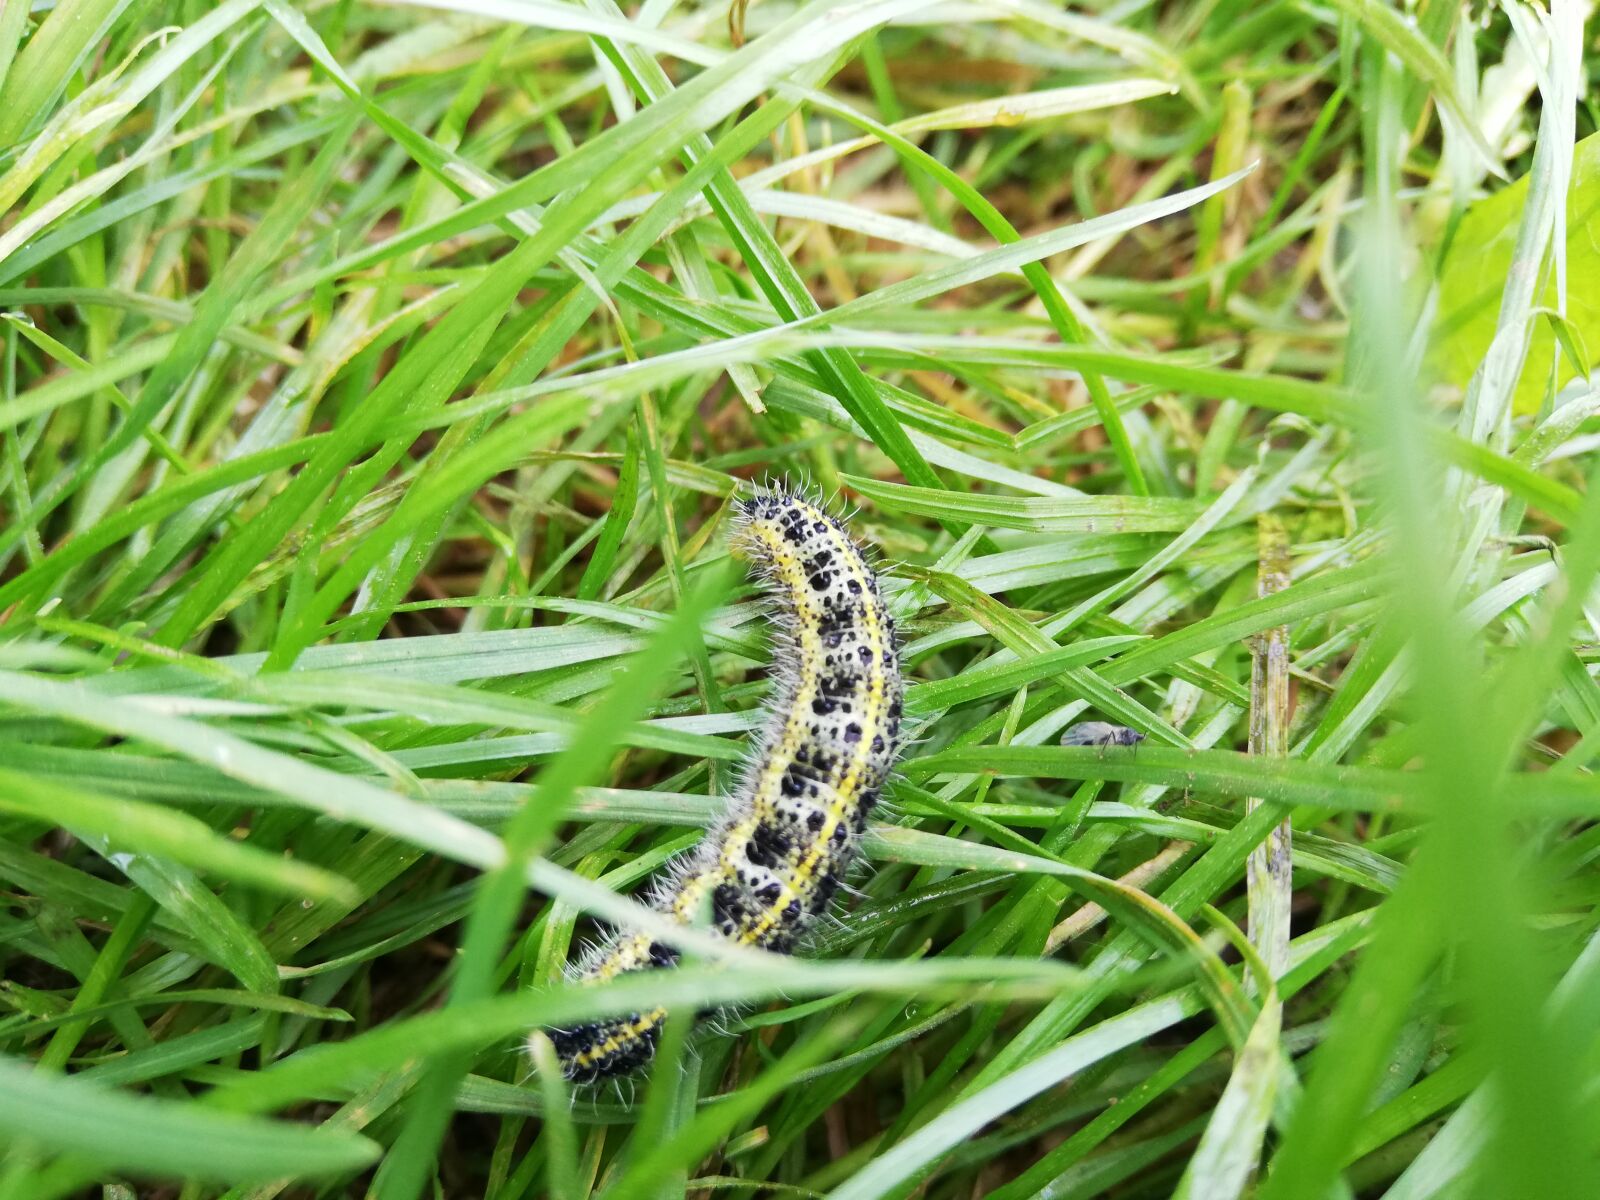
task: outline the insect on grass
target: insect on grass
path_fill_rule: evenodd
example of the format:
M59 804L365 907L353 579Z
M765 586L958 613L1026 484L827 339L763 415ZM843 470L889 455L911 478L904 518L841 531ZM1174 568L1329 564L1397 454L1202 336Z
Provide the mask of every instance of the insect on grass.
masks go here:
M893 626L868 559L843 524L813 501L787 490L767 489L740 503L733 549L750 560L774 604L773 691L764 722L718 825L656 884L649 902L685 927L709 909L713 932L740 945L787 953L794 950L827 907L858 853L861 836L898 751L903 691ZM657 1009L549 1031L565 1076L580 1083L624 1076L652 1060L668 1012ZM582 980L605 981L625 973L670 968L678 962L677 948L643 934L618 931L588 956L574 972Z
M1076 723L1065 730L1059 742L1062 746L1120 747L1134 747L1147 738L1145 734L1129 727L1098 721Z

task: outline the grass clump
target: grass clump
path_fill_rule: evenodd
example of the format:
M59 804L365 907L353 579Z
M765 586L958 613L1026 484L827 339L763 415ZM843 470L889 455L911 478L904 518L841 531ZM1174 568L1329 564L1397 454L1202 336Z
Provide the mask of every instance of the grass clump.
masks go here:
M614 3L68 1L0 6L0 887L0 1196L639 1196L1350 1197L1591 1196L1595 1174L1595 886L1599 525L1591 213L1600 201L1582 5L1053 3ZM711 822L766 691L763 614L725 552L731 499L780 475L849 501L859 535L880 547L908 670L911 746L855 895L808 959L693 963L587 990L563 984L563 966L596 919L638 919L634 890ZM521 1052L529 1030L652 1004L728 1010L715 1033L669 1024L657 1069L629 1092L570 1093ZM1138 729L1138 748L1060 746L1061 731L1086 718Z

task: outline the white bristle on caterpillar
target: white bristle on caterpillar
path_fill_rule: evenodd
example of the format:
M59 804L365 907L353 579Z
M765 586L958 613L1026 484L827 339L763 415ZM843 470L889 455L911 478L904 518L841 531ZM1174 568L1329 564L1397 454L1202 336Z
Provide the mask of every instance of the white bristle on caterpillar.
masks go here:
M903 689L892 623L868 559L843 525L810 499L773 488L740 503L733 549L752 561L777 609L772 695L765 721L721 822L656 887L650 904L685 926L709 909L715 933L741 945L788 953L826 909L859 848L861 835L898 752ZM548 1032L567 1078L583 1083L625 1075L651 1060L667 1011L658 1009ZM646 935L619 932L590 954L575 973L579 979L605 981L627 972L671 967L677 950Z

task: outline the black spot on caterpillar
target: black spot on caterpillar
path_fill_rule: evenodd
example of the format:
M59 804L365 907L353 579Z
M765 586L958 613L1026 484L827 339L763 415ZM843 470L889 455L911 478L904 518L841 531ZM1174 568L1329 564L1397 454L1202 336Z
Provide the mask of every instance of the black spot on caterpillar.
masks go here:
M786 490L764 490L739 504L733 548L751 561L775 604L774 682L766 720L720 822L654 889L651 905L685 926L708 908L715 933L741 945L789 953L827 906L859 849L860 837L897 754L902 708L902 686L893 625L868 561L845 527L813 502ZM548 1032L566 1077L578 1083L626 1075L650 1062L667 1012L658 1009ZM670 968L678 952L646 935L618 932L587 957L574 974L582 980L605 981L627 972Z

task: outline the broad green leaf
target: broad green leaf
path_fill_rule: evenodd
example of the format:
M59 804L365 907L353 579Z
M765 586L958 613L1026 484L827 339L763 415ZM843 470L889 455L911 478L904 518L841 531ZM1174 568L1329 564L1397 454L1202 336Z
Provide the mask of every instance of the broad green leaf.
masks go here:
M1440 282L1440 301L1429 362L1445 378L1463 389L1486 355L1497 328L1501 298L1526 203L1530 179L1526 176L1469 207L1451 239ZM1567 353L1563 353L1551 322L1535 320L1527 357L1515 391L1514 403L1517 413L1537 412L1551 386L1556 389L1600 363L1592 354L1600 345L1600 295L1583 283L1600 273L1600 250L1589 232L1600 216L1600 135L1593 135L1579 142L1573 156L1571 186L1566 199L1566 255L1569 285L1565 300L1565 324L1573 333ZM1553 312L1561 310L1553 276L1537 294L1536 302ZM1569 357L1582 345L1592 357L1579 367Z

